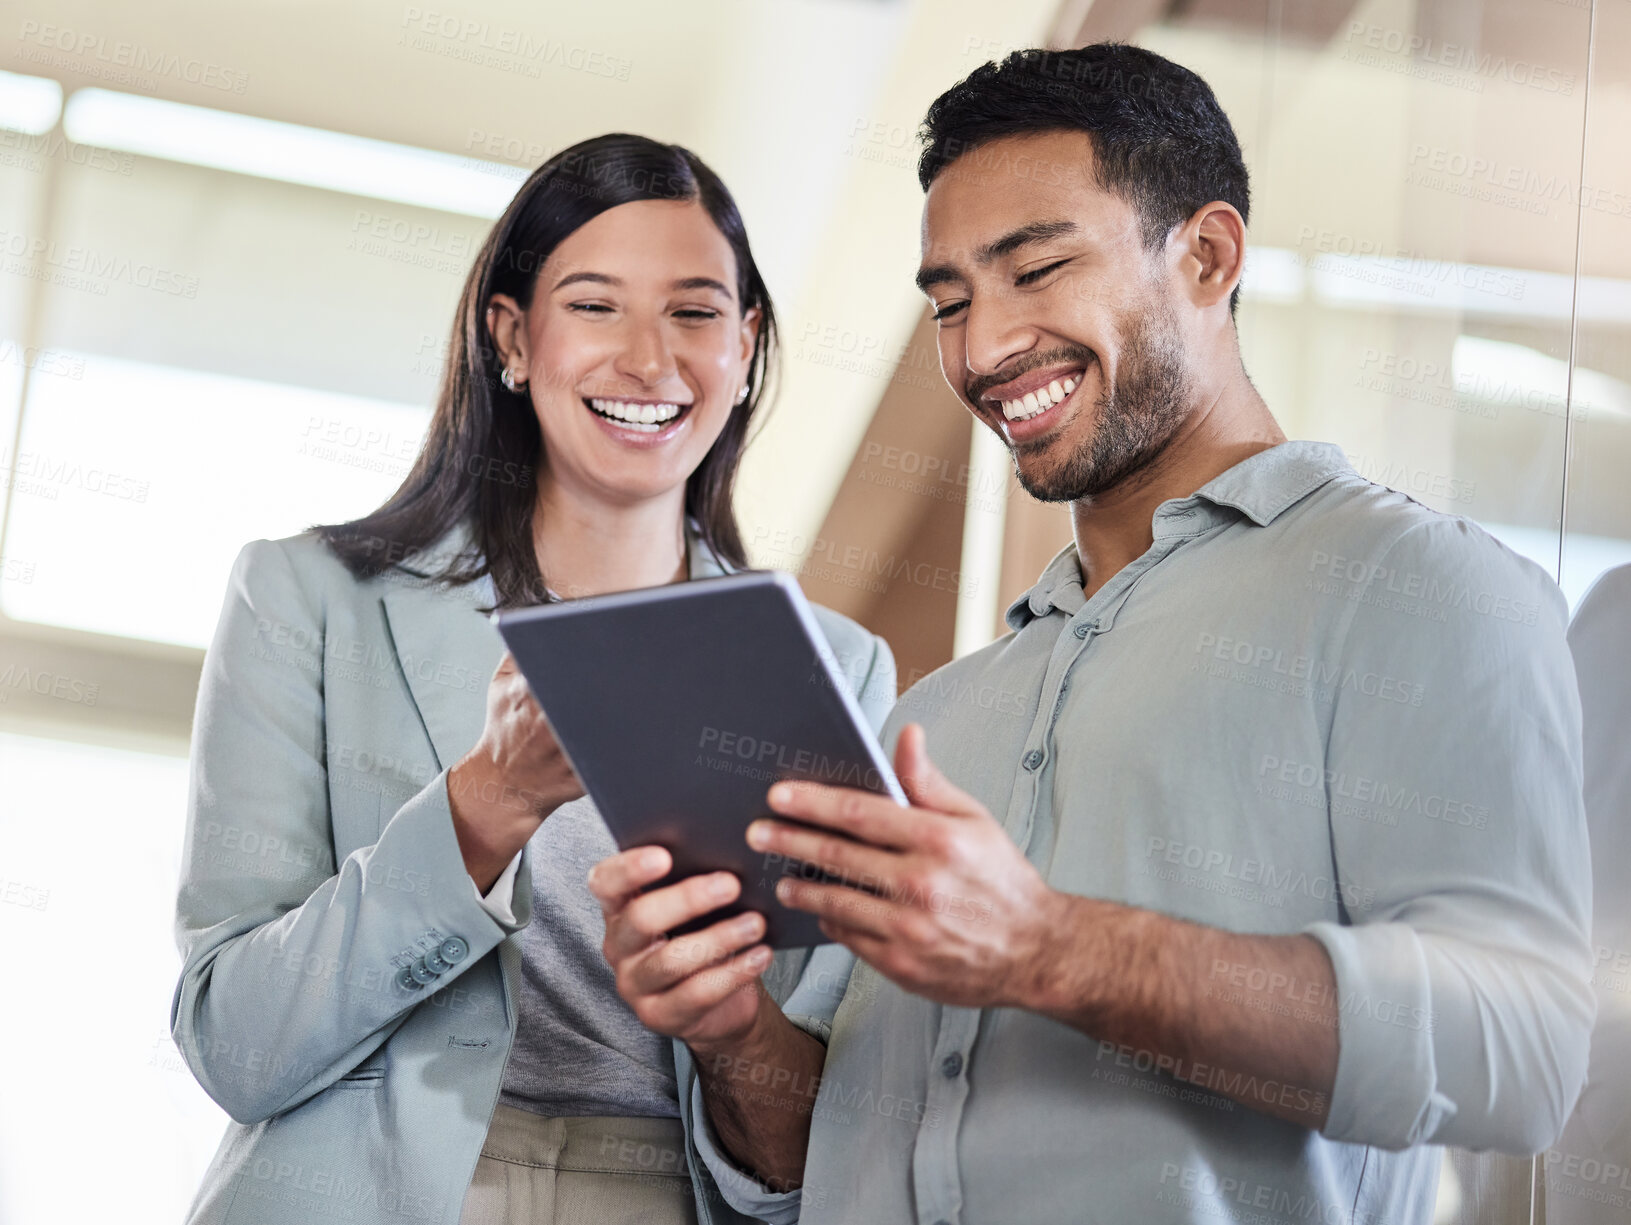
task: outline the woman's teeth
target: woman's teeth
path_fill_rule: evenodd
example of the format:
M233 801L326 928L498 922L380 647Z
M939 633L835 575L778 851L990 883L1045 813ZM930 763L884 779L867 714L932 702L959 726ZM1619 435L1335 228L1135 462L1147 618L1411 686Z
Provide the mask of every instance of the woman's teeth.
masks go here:
M1078 380L1070 376L1062 380L1055 380L1045 387L1029 393L1021 399L1002 401L1001 406L1006 418L1011 421L1023 421L1035 416L1063 401L1078 386Z
M641 403L595 398L587 401L591 408L601 415L614 420L622 427L641 432L658 432L664 425L678 416L684 406L674 403Z

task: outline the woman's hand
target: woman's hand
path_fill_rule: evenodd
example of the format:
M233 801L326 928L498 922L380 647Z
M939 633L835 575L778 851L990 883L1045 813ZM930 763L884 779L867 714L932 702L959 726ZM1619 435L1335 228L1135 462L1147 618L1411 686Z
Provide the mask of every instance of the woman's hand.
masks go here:
M603 953L615 972L619 994L649 1030L684 1041L700 1054L713 1049L733 1047L753 1031L763 1003L779 1013L759 989L758 978L771 962L771 949L758 942L766 930L763 916L750 912L717 922L702 930L668 939L666 932L734 900L742 892L739 880L729 872L704 873L646 893L641 890L666 876L673 866L670 854L660 847L646 846L618 853L596 865L589 874L589 887L602 906L606 928Z
M485 895L502 871L552 811L585 793L509 652L505 653L497 666L488 689L485 727L476 745L449 771L448 790L456 836L467 868L480 891Z

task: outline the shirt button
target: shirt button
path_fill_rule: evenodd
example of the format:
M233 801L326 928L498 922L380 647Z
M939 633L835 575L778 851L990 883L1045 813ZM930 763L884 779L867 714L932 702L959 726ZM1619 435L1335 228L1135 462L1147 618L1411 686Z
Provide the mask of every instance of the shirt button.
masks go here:
M1091 628L1089 624L1084 622L1076 625L1073 630L1074 636L1078 639L1085 639L1088 635Z
M455 936L450 936L443 941L438 951L441 957L449 963L456 963L463 960L468 952L468 945L462 938Z
M964 1061L962 1053L952 1053L942 1061L941 1068L944 1075L949 1078L955 1078L963 1071Z
M1043 754L1038 750L1032 750L1024 756L1023 763L1024 767L1028 770L1035 770L1041 763L1043 759Z

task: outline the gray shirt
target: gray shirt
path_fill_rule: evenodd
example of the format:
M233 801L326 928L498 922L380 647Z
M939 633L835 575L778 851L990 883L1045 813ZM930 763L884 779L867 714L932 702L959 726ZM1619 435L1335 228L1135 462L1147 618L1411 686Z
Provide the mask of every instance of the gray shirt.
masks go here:
M614 973L603 956L604 919L585 882L592 866L618 849L592 801L586 797L557 808L531 838L532 912L530 923L519 934L522 952L515 1041L499 1095L503 1104L551 1116L604 1116L678 1117L677 1089L671 1041L644 1028L617 995Z
M1273 1096L1281 1086L1110 1044L1026 1010L944 1007L907 993L858 964L833 1021L802 1192L770 1197L707 1147L710 1166L737 1208L808 1225L858 1221L985 1224L1016 1221L1205 1222L1234 1219L1405 1223L1430 1221L1440 1158L1433 1144L1534 1151L1555 1137L1579 1092L1592 1020L1591 877L1582 807L1580 706L1565 638L1566 604L1550 577L1463 518L1443 515L1356 475L1334 445L1291 441L1253 456L1153 515L1153 546L1086 600L1075 548L1064 549L1006 616L1012 634L928 676L900 699L885 731L888 744L908 720L925 725L930 753L954 783L982 800L1053 887L1242 932L1313 935L1335 966L1341 1047L1327 1125L1320 1134L1247 1108L1219 1090ZM1260 970L1221 965L1196 986L1226 1002ZM1276 986L1273 1007L1289 1016L1312 1001L1310 983Z

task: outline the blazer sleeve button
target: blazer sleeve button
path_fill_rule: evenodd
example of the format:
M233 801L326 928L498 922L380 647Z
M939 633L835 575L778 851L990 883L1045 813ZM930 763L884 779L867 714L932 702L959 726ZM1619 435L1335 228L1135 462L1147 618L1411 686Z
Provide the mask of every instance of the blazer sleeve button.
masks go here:
M468 953L468 943L461 938L456 936L450 936L443 941L438 951L443 959L450 963L456 963L463 960Z

